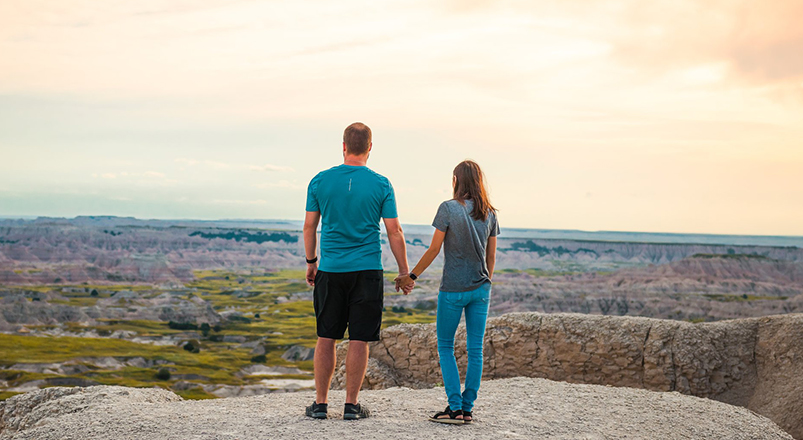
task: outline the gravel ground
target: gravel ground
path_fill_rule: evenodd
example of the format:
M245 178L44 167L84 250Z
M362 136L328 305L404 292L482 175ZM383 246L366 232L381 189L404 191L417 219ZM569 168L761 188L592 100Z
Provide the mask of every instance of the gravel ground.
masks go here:
M315 420L304 417L304 407L313 401L314 393L304 392L200 401L170 401L162 396L141 397L152 390L129 391L121 387L89 387L80 393L80 399L72 409L67 398L52 401L59 407L39 412L37 424L15 433L1 432L0 439L157 439L161 440L212 439L257 439L274 438L306 440L324 438L452 439L513 439L528 438L551 439L793 439L771 421L744 408L675 393L660 393L634 389L572 384L529 378L516 378L484 382L475 410L475 424L462 426L443 425L429 422L426 417L445 406L444 389L416 390L401 388L362 392L360 401L374 412L373 418L359 421L342 421L343 391L333 391L330 400L330 420Z

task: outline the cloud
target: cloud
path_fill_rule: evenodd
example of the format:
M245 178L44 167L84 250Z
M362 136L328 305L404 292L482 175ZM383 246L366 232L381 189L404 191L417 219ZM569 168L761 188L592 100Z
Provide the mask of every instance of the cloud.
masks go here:
M214 204L225 205L264 205L268 203L267 201L261 199L253 200L244 200L222 199L215 199L210 202Z
M279 166L270 164L266 164L261 166L249 166L250 169L256 171L280 172L285 171L291 172L295 170L291 167L285 166Z
M166 174L154 171L148 171L141 173L135 172L105 173L100 174L94 173L92 174L92 178L117 179L120 184L133 184L141 186L167 186L176 184L179 180L167 178Z
M278 182L258 183L253 185L253 187L262 189L277 188L290 189L295 190L302 189L305 187L296 181L281 180Z
M264 172L291 172L296 171L291 167L271 164L259 165L250 165L209 160L192 159L184 158L175 158L174 162L189 166L194 166L201 165L216 169L249 169L253 171Z
M682 69L702 65L726 65L731 81L760 86L781 86L789 82L800 84L803 79L803 28L793 17L803 17L803 2L792 1L758 2L740 0L724 2L709 0L660 0L648 2L629 0L617 13L609 14L607 21L619 30L607 29L604 36L614 43L615 54L620 61L654 73L678 68Z
M113 173L104 173L100 174L94 173L92 175L93 178L113 179L114 179L118 176L117 175ZM122 174L125 175L125 173Z
M188 166L192 166L196 165L200 163L200 161L192 159L182 158L176 158L175 160L174 158L174 162L183 164Z
M203 164L216 169L229 169L237 166L228 163L216 161L209 160L205 160L204 159Z
M177 158L173 161L187 166L193 166L202 165L213 168L218 169L227 169L239 167L236 165L219 161L207 160L203 160L183 158Z

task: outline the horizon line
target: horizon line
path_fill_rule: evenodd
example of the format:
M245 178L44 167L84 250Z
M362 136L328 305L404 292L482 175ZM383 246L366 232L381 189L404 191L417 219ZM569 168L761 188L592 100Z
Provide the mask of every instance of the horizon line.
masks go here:
M54 219L75 220L81 218L101 218L132 219L140 221L173 221L210 222L296 222L303 223L302 219L289 219L267 218L260 219L248 218L223 218L211 219L189 218L143 218L132 216L128 216L97 214L85 214L72 217L62 216L34 215L0 215L0 220L25 220ZM674 232L642 231L608 230L557 229L530 227L507 227L503 229L514 230L539 231L598 234L603 234L607 233L618 234L681 235L713 236L732 237L743 237L786 238L803 239L803 235L780 235L758 234L739 234L696 232ZM401 225L427 227L432 225L413 223L403 223Z

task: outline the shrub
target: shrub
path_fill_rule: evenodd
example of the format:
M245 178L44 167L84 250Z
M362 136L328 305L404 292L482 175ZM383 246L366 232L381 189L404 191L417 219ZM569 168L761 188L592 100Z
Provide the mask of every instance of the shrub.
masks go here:
M90 294L91 296L95 297L99 296L99 294L97 290L95 289L93 289Z
M213 329L216 332L220 332L222 329L221 325L218 324L214 326Z
M200 351L200 342L196 340L190 340L182 347L186 350L192 353L199 353Z
M169 320L168 327L172 329L183 330L197 330L198 328L197 324L191 323L186 323L170 321Z
M252 363L262 363L266 362L266 355L262 354L264 355L260 355L252 357L251 360Z
M251 319L248 318L243 316L236 315L232 315L228 317L229 321L246 323L247 324L251 323Z
M156 378L160 380L165 381L170 380L171 374L168 368L160 368L156 374Z

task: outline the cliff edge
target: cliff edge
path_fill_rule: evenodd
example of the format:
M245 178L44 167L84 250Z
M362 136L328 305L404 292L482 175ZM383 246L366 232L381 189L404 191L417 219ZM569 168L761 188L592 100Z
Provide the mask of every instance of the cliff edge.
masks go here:
M484 356L484 378L491 379L522 376L543 378L574 383L606 385L661 391L674 391L745 407L771 419L798 440L803 439L803 328L803 314L794 314L696 324L686 322L643 318L571 314L513 313L488 320ZM384 329L381 340L371 344L371 358L364 388L379 389L396 386L428 388L441 381L438 359L435 325L415 325L404 324ZM465 371L465 329L460 327L456 342L456 354L461 371ZM338 357L341 362L334 381L336 387L343 387L345 345L340 344Z
M343 391L332 392L330 420L315 420L304 417L303 410L314 398L314 393L305 392L186 402L167 390L98 386L83 388L49 388L15 396L0 404L0 440L95 439L254 439L275 438L307 440L321 438L376 438L399 439L442 438L484 439L492 438L596 439L613 438L646 439L715 439L788 440L792 438L771 421L744 408L676 393L660 393L637 389L573 384L530 378L513 378L484 382L475 410L476 424L463 426L430 423L426 417L446 405L442 389L421 389L397 388L363 392L360 402L372 409L373 417L360 421L342 421Z

